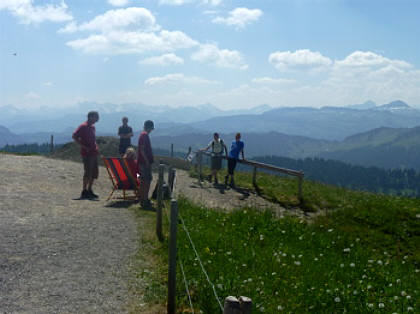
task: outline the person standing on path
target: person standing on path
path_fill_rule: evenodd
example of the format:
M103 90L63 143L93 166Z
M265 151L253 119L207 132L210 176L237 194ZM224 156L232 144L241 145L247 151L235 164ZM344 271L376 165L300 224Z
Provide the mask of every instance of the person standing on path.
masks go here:
M235 137L235 141L232 142L230 150L228 157L228 173L225 178L225 184L227 187L228 183L229 175L231 178L230 185L231 187L235 187L234 180L234 171L236 167L237 162L239 159L239 154L243 155L242 156L242 160L244 160L244 143L241 139L241 134L237 133Z
M218 133L216 132L213 139L206 148L205 148L200 151L206 151L211 148L212 149L211 162L211 174L209 178L211 183L212 181L212 176L214 177L214 181L217 185L218 183L217 172L221 169L222 165L222 155L224 150L227 158L227 150L226 146L223 141L220 137Z
M96 142L96 132L94 124L99 120L99 115L97 111L90 111L87 116L87 121L81 124L74 132L72 136L75 142L81 146L81 151L80 151L84 166L83 184L83 188L81 194L81 199L87 199L98 198L98 196L93 192L92 187L94 180L98 178L98 146Z
M138 145L138 167L140 178L140 187L139 191L140 197L140 205L145 209L152 209L152 204L148 198L150 186L152 179L152 168L151 166L154 160L153 157L153 153L149 136L150 132L154 130L154 124L152 120L148 120L144 122L143 130L139 136Z
M131 138L133 135L132 127L128 126L128 118L123 116L122 121L123 125L119 127L118 134L120 138L119 149L119 153L121 156L125 154L127 149L131 144Z

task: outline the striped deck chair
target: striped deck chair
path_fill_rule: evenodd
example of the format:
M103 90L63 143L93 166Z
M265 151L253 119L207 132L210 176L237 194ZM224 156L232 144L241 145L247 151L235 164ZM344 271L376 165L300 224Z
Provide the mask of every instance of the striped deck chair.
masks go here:
M108 172L113 188L108 197L107 202L111 199L115 190L122 190L123 197L114 197L113 199L133 200L137 200L139 198L138 181L132 174L125 158L113 157L105 157L101 156ZM134 196L127 196L126 191L130 191L130 190L134 192Z

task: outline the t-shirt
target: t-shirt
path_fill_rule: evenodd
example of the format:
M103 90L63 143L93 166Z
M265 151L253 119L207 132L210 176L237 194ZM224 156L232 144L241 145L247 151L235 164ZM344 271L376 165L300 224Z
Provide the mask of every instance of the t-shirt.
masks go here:
M118 134L119 136L128 134L132 133L132 128L127 125L127 126L122 125L122 126L119 127ZM120 146L122 146L127 147L131 145L131 138L121 138L120 136Z
M218 140L212 140L209 144L209 145L212 149L212 152L217 154L221 154L223 151L224 144L222 139L219 138Z
M93 125L89 125L86 120L86 122L82 123L73 133L73 137L80 138L82 145L87 147L89 149L85 149L83 146L80 151L82 157L90 156L94 156L98 155L98 147L96 141L96 133L95 126Z
M233 141L231 145L230 151L229 154L229 158L239 159L239 155L241 151L244 147L244 142L240 141Z
M153 153L149 136L147 132L143 131L140 135L138 142L138 155L137 153L138 159L138 164L145 164L146 162L142 155L139 148L143 147L146 157L149 162L149 163L153 163Z

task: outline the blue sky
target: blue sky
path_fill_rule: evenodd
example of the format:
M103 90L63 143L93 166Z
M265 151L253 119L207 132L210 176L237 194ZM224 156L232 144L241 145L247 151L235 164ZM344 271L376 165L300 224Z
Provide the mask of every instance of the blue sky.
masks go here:
M244 1L224 0L64 0L0 0L0 107L8 105L33 109L43 106L56 108L73 106L84 101L103 103L142 103L151 105L190 106L211 103L220 108L247 108L264 104L275 106L342 106L372 100L380 104L399 99L420 107L420 18L420 1L397 0L393 1L251 0Z

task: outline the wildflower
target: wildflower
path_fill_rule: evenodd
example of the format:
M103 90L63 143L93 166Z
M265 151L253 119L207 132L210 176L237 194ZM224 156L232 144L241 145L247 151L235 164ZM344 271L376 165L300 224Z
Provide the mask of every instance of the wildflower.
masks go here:
M261 233L260 238L261 241L264 240L264 237Z
M344 266L343 262L341 265L340 263L340 267L343 268Z
M303 238L303 236L301 236L300 235L299 240L302 240Z
M347 253L350 252L350 248L347 248L343 249L343 252Z
M318 258L314 258L314 261L318 261Z
M401 296L403 296L403 297L407 295L405 291L401 291Z
M355 264L354 263L350 263L350 267L355 267Z
M372 288L371 284L370 286L369 284L367 287L368 290Z
M301 266L301 262L299 261L295 261L294 264L299 266L300 264Z
M369 303L367 304L368 308L373 308L374 306L374 304L373 303Z
M400 298L398 296L394 296L394 300L398 300Z
M252 282L252 278L248 278L248 282Z
M379 265L383 265L383 262L380 260L378 260L377 263Z
M284 308L280 305L278 305L277 308L277 310L282 311Z
M410 300L412 298L410 297L412 296L408 295L407 294L406 299Z
M372 264L374 261L375 260L370 260L372 259L368 260L368 263Z
M334 230L332 229L328 229L328 232L332 232Z
M413 311L413 309L410 305L408 308L407 306L407 311L410 312L408 311Z
M378 306L380 308L384 308L385 307L384 303L379 303Z
M334 301L337 303L341 302L341 299L339 297L335 297Z
M260 312L264 312L265 310L264 306L263 308L262 306L260 309Z
M420 270L418 269L415 270L416 273L420 272Z
M402 280L398 279L396 281L397 284L401 283L401 281Z
M356 242L359 242L361 240L358 238L356 238Z
M231 251L229 251L225 254L230 255L231 255Z
M357 295L358 293L357 289L356 291L355 289L353 292L353 295Z
M326 292L329 293L332 291L329 289L327 289Z
M392 287L393 284L391 283L390 282L389 287Z

